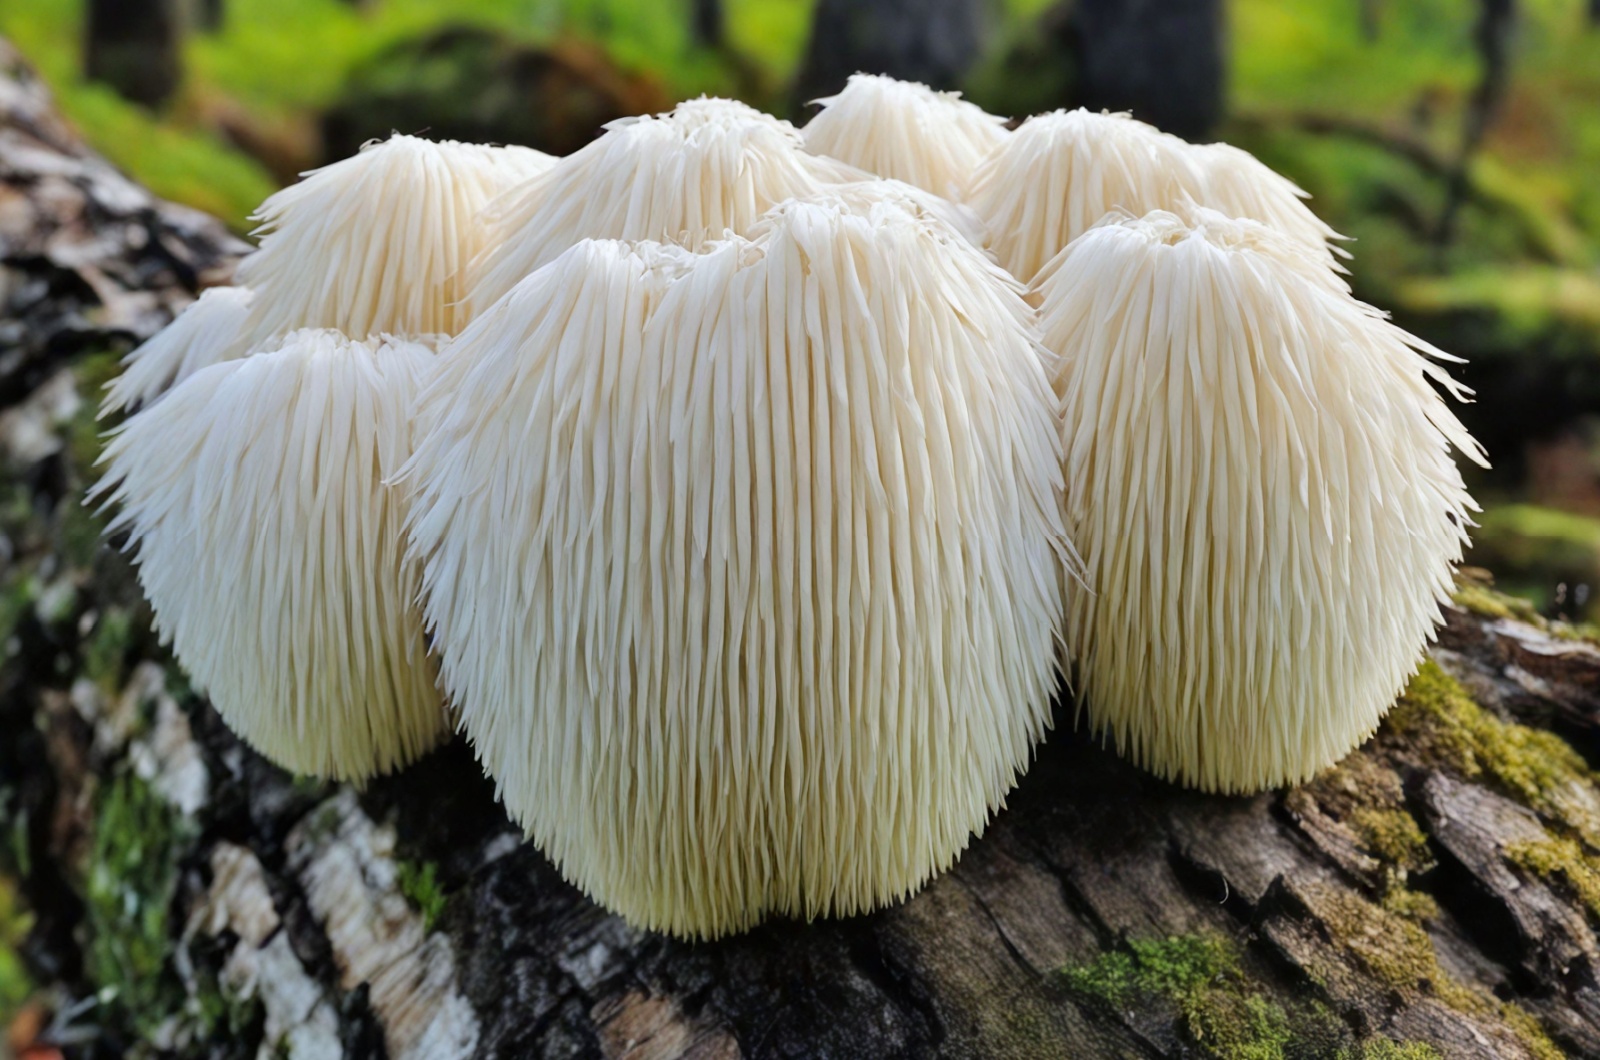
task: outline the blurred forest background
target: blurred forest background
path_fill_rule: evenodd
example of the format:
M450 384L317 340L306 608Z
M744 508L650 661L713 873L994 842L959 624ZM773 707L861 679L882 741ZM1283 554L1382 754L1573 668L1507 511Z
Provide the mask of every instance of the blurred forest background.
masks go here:
M243 232L253 207L274 188L391 130L574 151L614 117L658 110L697 93L727 94L803 121L808 99L834 90L858 67L962 89L991 111L1016 116L1074 104L1122 108L1191 139L1226 139L1254 151L1314 194L1314 208L1354 242L1356 291L1429 340L1471 359L1463 374L1482 397L1467 419L1494 456L1495 471L1478 485L1487 508L1473 559L1544 609L1576 619L1600 619L1600 459L1600 2L1589 0L1012 0L667 0L8 0L0 9L0 30L41 68L91 143L160 195L213 212Z
M162 196L208 210L244 233L252 208L273 189L392 130L572 152L616 116L660 110L698 93L731 95L803 122L808 100L835 90L857 68L958 88L995 113L1017 116L1073 104L1124 109L1190 139L1225 139L1253 151L1314 194L1313 208L1353 240L1355 290L1425 338L1471 361L1460 373L1481 398L1464 416L1491 453L1496 467L1474 484L1486 508L1472 560L1554 617L1600 619L1600 264L1600 0L4 0L0 29L41 69L90 143Z

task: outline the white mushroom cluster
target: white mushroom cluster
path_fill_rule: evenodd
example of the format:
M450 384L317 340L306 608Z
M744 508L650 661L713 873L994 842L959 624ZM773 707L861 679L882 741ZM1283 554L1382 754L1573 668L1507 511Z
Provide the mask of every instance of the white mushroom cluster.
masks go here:
M1430 348L1350 296L1335 239L1292 184L1234 147L1191 145L1121 115L1056 112L1010 128L951 93L859 75L803 131L727 99L618 123L570 157L397 136L307 176L262 206L262 240L229 287L211 291L130 357L105 406L123 418L110 432L96 499L114 507L164 638L231 727L290 770L358 781L402 766L459 727L511 813L573 883L633 923L684 937L715 937L778 916L850 915L902 899L949 865L1001 806L1044 735L1065 674L1091 726L1142 767L1205 790L1244 791L1306 779L1367 737L1413 670L1439 621L1474 508L1450 452L1483 458L1440 394L1465 398Z

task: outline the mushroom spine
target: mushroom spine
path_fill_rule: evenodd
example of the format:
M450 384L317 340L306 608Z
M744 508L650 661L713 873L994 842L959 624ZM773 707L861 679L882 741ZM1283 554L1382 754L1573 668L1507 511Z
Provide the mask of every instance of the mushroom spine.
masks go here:
M1124 114L1096 113L1080 109L1032 116L984 159L975 176L967 201L988 226L998 261L1024 283L1031 283L1052 257L1110 213L1121 212L1137 217L1158 209L1185 215L1194 205L1260 220L1307 244L1335 263L1327 241L1340 237L1304 205L1305 192L1246 153L1224 145L1195 146Z
M203 368L112 432L102 460L108 467L96 495L122 506L109 532L127 531L159 634L231 727L267 757L296 772L358 780L404 765L432 746L449 729L416 602L421 568L403 555L404 496L381 483L410 453L409 405L435 355L427 345L383 338L357 343L332 330L302 330L257 355Z
M802 130L808 150L843 161L884 178L898 180L960 202L981 160L1008 136L1004 119L987 113L979 107L960 98L960 92L937 92L925 85L878 75L854 74L838 94L815 101L824 108Z
M1207 790L1245 792L1307 779L1369 737L1419 662L1449 596L1474 506L1450 450L1482 464L1484 455L1436 391L1467 396L1435 362L1452 359L1403 331L1338 286L1295 266L1302 249L1264 225L1199 210L1191 223L1162 212L1096 226L1065 249L1038 290L1046 345L1060 355L1057 389L1063 399L1068 527L1087 564L1089 589L1069 582L1067 637L1089 721L1133 761L1165 777Z
M413 528L447 687L508 808L576 885L633 922L677 934L708 937L746 928L773 912L805 917L860 912L903 897L949 864L1001 803L1048 725L1062 604L1058 580L1070 551L1062 527L1056 405L1029 311L1014 282L945 225L890 190L881 201L786 203L760 222L752 239L729 238L694 256L649 245L584 242L523 281L456 340L418 406L426 429L404 479L416 488Z

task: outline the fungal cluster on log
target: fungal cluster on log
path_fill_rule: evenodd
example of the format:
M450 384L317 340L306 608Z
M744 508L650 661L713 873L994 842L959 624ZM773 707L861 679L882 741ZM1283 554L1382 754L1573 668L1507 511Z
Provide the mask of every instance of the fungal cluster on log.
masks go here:
M1048 728L1057 689L1072 684L1085 721L1141 766L1206 791L1248 791L1305 780L1368 737L1415 666L1440 619L1474 508L1451 453L1484 460L1440 394L1466 396L1437 363L1450 360L1351 296L1335 236L1290 182L1234 147L1191 145L1123 115L1061 112L1007 126L951 93L860 75L803 131L732 101L704 99L620 123L568 158L395 135L270 197L236 287L211 290L131 357L104 406L115 415L94 500L116 507L162 636L231 726L288 769L355 780L402 767L459 726L512 814L571 882L634 923L682 936L716 937L776 915L844 915L899 900L948 867L999 808Z

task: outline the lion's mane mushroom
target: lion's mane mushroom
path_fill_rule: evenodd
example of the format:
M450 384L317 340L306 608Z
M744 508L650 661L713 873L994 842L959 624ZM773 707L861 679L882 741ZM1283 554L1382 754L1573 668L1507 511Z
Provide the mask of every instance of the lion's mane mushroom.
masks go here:
M1247 153L1226 145L1195 146L1124 114L1096 113L1081 109L1030 117L979 165L967 201L988 226L993 249L1001 263L1024 282L1032 282L1041 268L1069 243L1116 209L1137 217L1157 209L1185 215L1193 205L1264 222L1320 251L1331 268L1337 261L1328 241L1341 238L1304 205L1305 193Z
M206 290L165 328L128 354L123 372L109 384L99 417L145 405L198 370L231 357L230 352L243 332L254 293L243 287L217 287Z
M365 147L356 155L307 174L306 179L268 197L258 212L260 249L241 262L236 281L257 291L247 328L252 345L303 327L333 328L356 338L382 333L412 336L456 334L469 318L464 289L466 266L490 242L491 232L480 216L491 199L544 173L556 160L526 148L499 148L399 135Z
M896 179L957 201L963 198L979 162L1007 137L1005 121L960 98L960 92L937 92L924 85L879 75L855 74L839 94L815 101L825 107L803 129L806 147L813 152L835 158L882 177Z
M813 194L827 186L867 176L844 163L806 153L800 133L791 124L729 99L705 98L684 102L667 114L623 119L610 123L601 138L555 164L546 174L506 194L485 212L495 233L492 242L473 265L472 305L485 309L524 278L585 238L672 242L694 250L729 231L742 235L766 210L786 199Z
M460 276L467 262L483 248L486 231L479 216L489 200L547 169L555 159L524 147L492 147L398 136L368 145L355 156L307 173L302 181L267 198L256 215L262 247L242 260L235 274L239 287L208 290L171 324L125 358L125 371L110 387L101 416L147 404L203 366L235 359L276 344L291 331L309 327L336 329L359 339L384 333L415 338L453 334L465 321Z
M127 530L159 634L231 727L266 756L295 772L358 780L404 764L432 746L448 729L417 605L421 568L405 558L401 527L406 515L403 495L382 485L382 476L397 470L410 451L409 404L436 356L428 346L381 337L358 343L330 330L304 330L255 355L201 369L112 433L102 459L109 467L96 495L122 507L109 532Z
M1070 244L1038 290L1046 345L1061 354L1057 391L1063 397L1068 527L1087 564L1090 590L1068 583L1068 639L1090 721L1136 762L1164 777L1209 790L1240 792L1305 780L1369 736L1417 664L1441 616L1474 508L1450 449L1482 464L1484 455L1433 387L1465 395L1434 362L1448 357L1395 326L1338 285L1303 268L1305 249L1261 224L1198 210L1192 223L1162 212L1097 226Z
M428 424L404 480L416 484L413 531L447 688L507 807L574 883L633 922L681 935L712 937L750 926L771 912L807 917L860 912L903 897L950 863L1003 800L1047 726L1061 619L1060 565L1069 554L1060 511L1061 466L1055 402L1030 312L1012 279L892 184L879 182L883 199L782 204L757 226L755 239L729 238L695 257L654 246L586 241L527 278L458 337L419 403Z

